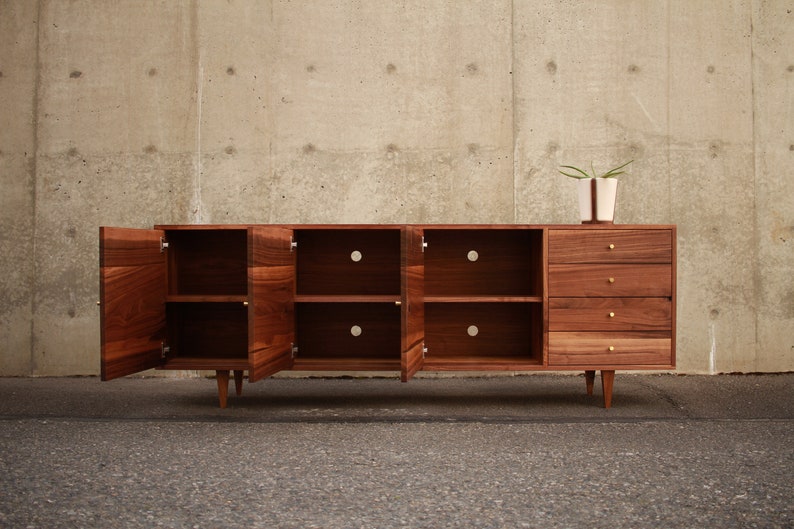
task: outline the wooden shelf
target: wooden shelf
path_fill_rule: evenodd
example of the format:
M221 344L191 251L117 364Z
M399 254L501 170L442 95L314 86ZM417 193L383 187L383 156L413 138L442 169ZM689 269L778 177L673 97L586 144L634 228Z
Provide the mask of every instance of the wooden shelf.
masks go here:
M486 356L464 355L454 355L435 357L431 356L426 357L424 365L426 370L450 371L463 371L467 370L478 371L504 370L511 371L529 371L543 368L543 363L540 358L536 359L511 355L507 356L491 355Z
M425 295L424 300L427 303L515 303L542 303L543 299L542 296L491 296L487 295L475 296L456 296L452 295L430 296Z
M244 303L248 301L248 295L192 295L167 295L165 299L167 303Z
M247 370L249 363L247 357L241 358L223 358L182 356L167 360L160 369L175 370Z
M353 357L331 358L302 358L299 356L294 363L293 370L312 371L400 371L401 364L399 359L385 359Z
M296 303L397 303L401 301L400 295L321 295L299 294L293 298Z

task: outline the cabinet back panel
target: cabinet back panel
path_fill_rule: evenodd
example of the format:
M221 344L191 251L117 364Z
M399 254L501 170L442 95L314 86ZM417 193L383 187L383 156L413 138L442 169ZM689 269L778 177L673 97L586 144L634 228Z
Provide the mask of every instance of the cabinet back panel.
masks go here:
M170 356L184 357L241 358L248 358L248 309L241 303L177 303L168 305L167 313L169 333Z
M298 358L385 358L399 360L401 344L401 309L392 303L296 303L297 324Z
M425 343L428 349L427 359L449 356L459 357L463 356L492 357L518 356L528 359L542 360L542 305L538 303L425 303Z
M297 293L317 295L357 295L400 294L401 265L400 230L296 230L297 248Z
M513 295L535 296L542 295L542 232L538 230L465 230L447 229L441 230L425 229L425 293L429 296L453 295L457 296L498 295L508 296Z
M247 293L247 232L243 230L175 230L167 232L169 263L169 294L194 295L243 295Z

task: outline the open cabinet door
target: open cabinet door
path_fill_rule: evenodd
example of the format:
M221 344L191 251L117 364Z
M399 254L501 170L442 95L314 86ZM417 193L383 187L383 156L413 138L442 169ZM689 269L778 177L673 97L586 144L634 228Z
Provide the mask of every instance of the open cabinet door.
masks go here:
M401 240L402 267L401 296L402 315L401 324L402 328L401 359L401 379L404 383L411 379L416 372L422 369L424 362L424 246L423 237L424 231L420 228L412 226L402 227Z
M165 301L167 274L166 255L162 247L163 230L152 230L100 227L100 317L101 339L101 380L109 380L156 367L162 362L162 349L166 326L166 312Z
M294 362L292 355L292 346L295 341L294 295L295 289L295 256L292 246L292 230L278 227L257 226L248 228L249 354L249 381L253 382L282 370L291 368Z

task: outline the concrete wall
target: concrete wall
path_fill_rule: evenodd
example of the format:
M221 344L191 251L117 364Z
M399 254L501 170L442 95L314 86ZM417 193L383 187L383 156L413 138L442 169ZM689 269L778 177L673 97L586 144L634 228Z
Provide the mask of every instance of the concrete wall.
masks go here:
M794 371L794 22L794 1L493 0L312 1L0 0L0 375L97 374L99 353L97 226L149 227L157 223L303 222L578 223L573 181L556 173L559 164L608 166L636 159L620 185L617 223L674 223L679 225L678 363L680 372Z

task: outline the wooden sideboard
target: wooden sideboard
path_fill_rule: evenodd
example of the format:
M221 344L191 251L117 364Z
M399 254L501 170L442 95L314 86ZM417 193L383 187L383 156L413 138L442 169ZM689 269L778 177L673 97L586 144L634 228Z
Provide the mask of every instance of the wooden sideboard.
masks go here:
M587 392L592 395L596 370L601 372L605 408L611 406L615 370L662 370L675 368L676 227L671 225L592 225L163 225L149 229L100 227L101 378L106 381L152 368L216 371L220 406L226 407L230 374L234 373L237 395L242 389L244 371L251 383L283 370L332 371L395 371L405 383L419 371L541 371L584 370Z

